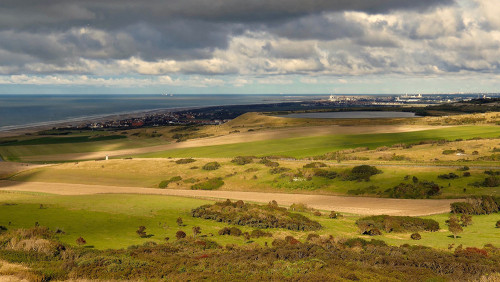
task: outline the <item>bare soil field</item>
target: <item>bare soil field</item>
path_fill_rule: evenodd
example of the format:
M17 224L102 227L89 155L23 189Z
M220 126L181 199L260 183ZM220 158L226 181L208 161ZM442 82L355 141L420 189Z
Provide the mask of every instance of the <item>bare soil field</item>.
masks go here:
M107 156L111 157L115 157L163 151L174 149L229 144L287 138L296 137L307 137L338 134L360 134L391 133L420 131L436 128L435 126L419 125L408 125L346 126L330 125L328 126L322 126L300 127L276 129L264 130L236 133L214 137L209 137L190 140L183 142L139 148L120 150L65 154L43 155L23 157L23 161L50 161L73 160L103 159Z
M450 203L458 201L454 199L422 200L352 197L275 193L253 192L223 191L183 190L130 187L122 187L99 185L67 184L55 183L26 182L0 181L0 191L18 191L48 193L63 195L111 194L144 194L178 196L215 199L229 199L265 203L275 199L281 205L288 206L294 203L302 203L313 208L323 210L333 210L341 212L363 215L370 215L381 214L407 216L422 216L449 212L450 208Z

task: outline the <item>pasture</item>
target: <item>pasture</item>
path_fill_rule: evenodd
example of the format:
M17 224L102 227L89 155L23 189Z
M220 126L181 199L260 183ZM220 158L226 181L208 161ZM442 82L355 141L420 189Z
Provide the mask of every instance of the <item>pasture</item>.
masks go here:
M60 196L48 194L11 192L2 191L0 195L0 224L10 229L31 227L37 223L42 226L47 226L54 230L59 229L63 231L59 236L61 241L76 246L76 238L81 236L87 241L87 245L98 249L125 248L131 245L142 244L147 241L164 242L166 236L175 241L175 233L179 230L183 230L191 237L193 225L201 227L202 234L221 244L247 244L247 241L240 237L218 235L217 231L228 225L223 223L191 217L190 210L201 205L213 202L205 200L167 196L110 194L78 196ZM316 233L323 235L333 235L336 239L359 237L367 239L374 238L383 240L392 245L416 244L446 249L449 244L480 247L489 243L497 243L500 238L497 230L494 226L495 222L500 219L500 214L484 216L473 216L473 225L465 228L457 239L450 238L451 233L447 229L444 222L447 218L447 214L425 217L437 220L440 224L441 230L437 232L422 232L422 241L411 241L409 233L385 233L381 236L372 237L360 235L354 223L359 217L355 215L346 214L337 220L327 218L329 211L324 211L322 216L315 216L310 213L301 213L322 224L325 227ZM251 239L260 244L291 235L304 242L309 232L295 232L283 229L267 229L273 234L273 238ZM145 226L150 238L140 238L135 232L140 225ZM175 220L179 217L183 218L183 226L178 226ZM255 228L238 226L243 231L251 231Z

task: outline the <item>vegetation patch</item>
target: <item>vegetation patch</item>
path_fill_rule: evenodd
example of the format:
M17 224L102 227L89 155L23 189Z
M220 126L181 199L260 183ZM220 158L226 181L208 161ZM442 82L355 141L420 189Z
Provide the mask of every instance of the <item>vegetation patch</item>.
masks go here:
M396 216L380 215L376 216L364 217L357 220L356 223L362 234L374 229L384 230L386 232L410 232L429 231L434 232L439 230L439 223L432 219L424 219L415 217L401 216Z
M253 159L256 157L250 156L237 156L230 161L233 163L234 163L238 165L243 165L248 164L253 162Z
M177 165L178 164L186 164L195 162L197 160L190 158L182 158L184 159L179 159L175 161Z
M393 188L386 191L391 198L399 198L418 199L429 198L433 196L441 195L441 188L435 183L431 181L419 181L416 183L401 183Z
M486 196L481 196L477 197L471 197L466 200L466 202L455 202L450 205L452 213L460 214L475 215L488 214L495 213L500 211L500 197Z
M303 168L317 168L326 167L328 166L324 163L320 162L311 162L313 163L309 163L303 166Z
M202 168L204 170L216 170L220 168L222 166L217 162L208 162L210 163L206 163Z
M170 183L175 182L182 180L182 177L180 176L176 176L172 177L170 179L161 181L158 186L160 188L166 188Z
M215 178L212 178L202 182L192 185L191 188L193 190L215 190L219 188L224 185L224 181L219 177Z
M204 205L192 210L191 215L195 217L223 222L231 224L249 226L259 228L281 228L299 231L309 231L322 229L322 226L317 222L312 220L307 217L297 213L290 212L285 208L279 207L274 200L267 205L260 205L245 203L242 201L233 202L227 200L223 202L218 202L212 205Z
M342 175L342 179L348 181L369 181L371 176L382 173L382 171L377 169L375 166L365 165L359 165L361 166L356 166L351 169L351 170L346 172Z

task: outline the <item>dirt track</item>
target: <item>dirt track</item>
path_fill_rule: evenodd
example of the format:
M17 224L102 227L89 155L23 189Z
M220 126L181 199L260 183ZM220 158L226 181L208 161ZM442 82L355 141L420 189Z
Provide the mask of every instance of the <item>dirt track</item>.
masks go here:
M294 203L302 203L314 208L324 210L332 210L349 213L364 215L381 214L396 215L419 216L449 212L450 202L458 201L451 199L427 200L393 199L379 198L350 197L315 195L273 193L226 191L179 190L129 187L122 187L98 185L69 184L53 183L26 182L0 181L0 190L42 192L63 195L110 194L114 193L125 194L141 194L164 195L219 199L233 199L264 203L275 200L281 205L289 206Z
M220 136L203 138L190 140L183 142L147 147L120 150L79 153L75 153L51 155L28 156L21 159L28 162L33 161L88 160L91 159L103 159L106 155L110 157L116 157L163 151L174 149L207 146L230 144L286 138L297 137L307 137L337 134L360 134L389 133L406 132L426 130L436 128L431 126L399 125L357 126L346 126L331 125L327 126L300 127L264 130L259 131L238 133Z

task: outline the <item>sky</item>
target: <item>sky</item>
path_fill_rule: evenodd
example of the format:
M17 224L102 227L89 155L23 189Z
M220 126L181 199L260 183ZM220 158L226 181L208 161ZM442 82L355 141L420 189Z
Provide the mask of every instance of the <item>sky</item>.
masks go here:
M110 93L241 94L342 94L455 93L500 92L500 0L210 0L1 0L0 5L0 94L77 93Z

